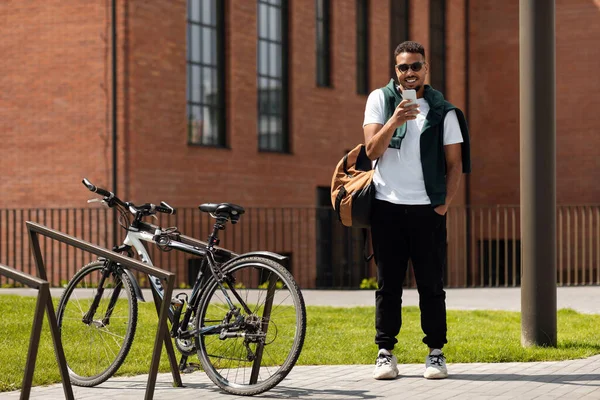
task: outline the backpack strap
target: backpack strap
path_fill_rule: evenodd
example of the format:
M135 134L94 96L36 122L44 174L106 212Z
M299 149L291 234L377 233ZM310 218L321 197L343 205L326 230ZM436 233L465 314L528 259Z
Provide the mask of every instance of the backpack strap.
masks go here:
M336 197L335 204L335 210L339 221L342 222L341 218L340 209L341 202L345 196L346 196L347 192L344 186L341 186L341 187ZM346 172L346 167L344 164L344 169Z

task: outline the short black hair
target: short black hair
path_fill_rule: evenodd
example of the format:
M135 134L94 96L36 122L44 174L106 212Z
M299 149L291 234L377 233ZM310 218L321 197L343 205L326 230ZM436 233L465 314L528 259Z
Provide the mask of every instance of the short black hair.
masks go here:
M394 54L394 60L401 53L420 53L425 59L425 49L420 43L412 41L406 41L399 44L396 48Z

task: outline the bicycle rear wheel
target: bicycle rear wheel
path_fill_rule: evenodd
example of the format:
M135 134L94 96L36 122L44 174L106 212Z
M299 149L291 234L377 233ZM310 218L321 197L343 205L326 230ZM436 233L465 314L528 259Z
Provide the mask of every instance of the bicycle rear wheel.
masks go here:
M197 312L196 327L200 333L196 338L199 358L206 373L213 382L225 391L240 395L254 395L270 389L283 380L297 361L304 341L306 325L306 313L303 297L291 274L281 265L271 260L258 257L246 257L224 267L223 272L226 280L225 289L235 308L240 311L238 316L231 312L225 296L215 280L211 280L204 286ZM233 288L250 310L250 314L235 296L230 286Z
M131 282L125 272L114 267L108 270L104 261L95 261L83 267L70 281L60 300L57 313L57 319L69 372L71 383L80 386L95 386L107 380L118 370L129 352L135 333L137 321L137 299ZM96 297L98 302L95 312L90 312ZM101 288L97 286L104 275L104 283Z

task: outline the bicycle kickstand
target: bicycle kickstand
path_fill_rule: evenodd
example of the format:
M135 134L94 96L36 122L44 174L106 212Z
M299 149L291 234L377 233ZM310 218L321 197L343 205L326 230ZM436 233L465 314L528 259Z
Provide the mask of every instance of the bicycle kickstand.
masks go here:
M180 372L185 372L185 371L187 367L187 358L189 358L185 355L182 355L179 364L179 368Z
M200 365L196 363L189 363L187 362L188 356L184 355L182 355L179 364L179 371L182 373L191 373L200 369Z

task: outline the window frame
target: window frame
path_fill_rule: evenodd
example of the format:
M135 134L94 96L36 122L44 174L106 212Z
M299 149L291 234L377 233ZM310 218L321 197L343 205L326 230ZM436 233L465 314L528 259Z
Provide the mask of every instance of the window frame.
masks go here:
M288 30L289 23L288 0L257 0L257 104L257 131L258 141L257 146L259 152L290 153L289 126L289 113L288 46L289 35ZM266 37L261 36L261 5L266 8L267 16L273 8L279 9L279 22L280 34L278 38L269 37L274 26L268 20L266 25L267 33ZM277 69L277 60L270 57L271 49L280 49L279 71L280 77L262 71L262 67L271 68L274 61ZM267 117L269 126L275 117L277 128L273 133L268 129L266 145L261 144L265 135L261 131L262 117ZM270 85L280 83L279 93L269 91L263 92L261 81L268 81ZM270 144L273 137L280 134L280 142L274 145ZM272 106L272 93L276 93L275 102L279 106ZM267 108L275 108L275 111L265 111L265 95ZM261 49L268 48L266 57L262 54ZM261 67L261 60L266 60L266 65Z
M331 19L332 9L330 0L315 0L316 34L316 83L318 87L332 87L331 64ZM321 30L323 35L318 35Z
M186 49L186 108L187 142L189 146L225 148L229 147L226 133L225 82L225 2L218 0L187 0L186 17L187 40ZM205 108L209 110L209 121L214 119L210 118L211 110L216 116L214 120L217 126L214 140L205 140L208 136L203 123L198 140L194 140L192 118L194 109L199 109L203 116ZM205 100L202 87L198 88L199 96L199 101L195 101L194 90L195 68L199 69L198 77L204 77L208 71L211 76L211 86L216 87L216 101ZM211 47L214 46L214 52L210 57L215 56L214 64L207 62L203 59L203 34L210 30L214 38L211 42ZM207 23L203 13L205 10L203 6L206 2L210 3L209 9L215 14L210 16ZM199 35L198 43L192 43L192 33L196 25ZM199 45L198 53L199 61L193 59L193 44ZM192 13L193 7L191 3L196 3L198 8L198 21Z
M432 87L440 92L445 93L446 89L446 47L445 43L446 37L446 0L430 0L430 45L429 56L430 64L429 68L430 82Z
M356 84L357 95L369 95L369 64L370 60L369 53L369 0L356 0Z
M396 47L401 43L409 40L410 25L409 0L392 0L390 4L390 72L391 76L395 81L397 76L396 71L396 61L394 55Z

